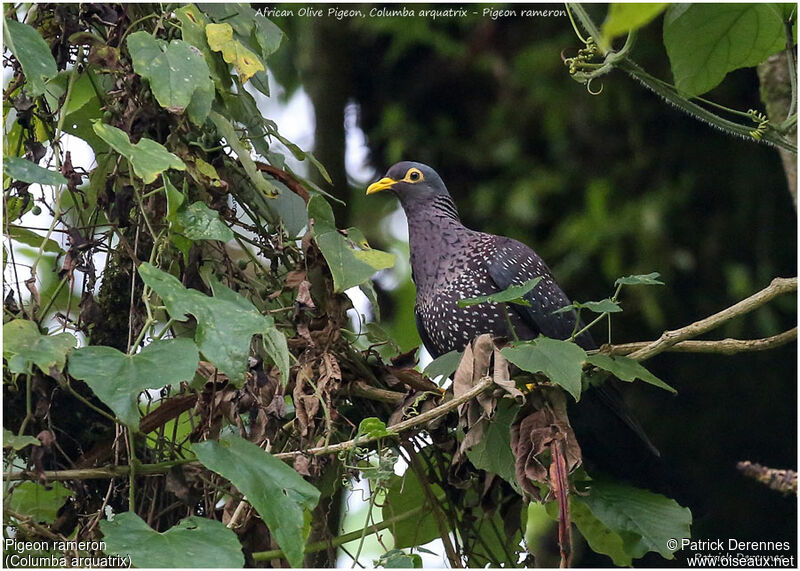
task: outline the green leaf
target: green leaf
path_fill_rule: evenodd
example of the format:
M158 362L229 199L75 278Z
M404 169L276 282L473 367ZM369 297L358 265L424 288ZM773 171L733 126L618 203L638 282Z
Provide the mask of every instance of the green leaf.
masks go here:
M681 506L673 500L659 494L611 481L592 480L588 496L573 496L574 503L584 503L595 518L612 531L622 537L624 552L632 558L639 558L649 551L657 552L666 559L673 559L673 551L668 547L670 539L676 539L679 545L682 538L691 537L690 527L692 522L692 516L690 510Z
M201 51L214 81L222 89L227 89L231 84L231 79L228 67L222 59L221 55L211 50L207 43L205 28L208 22L206 18L193 3L174 10L181 24L181 38Z
M370 279L376 271L392 267L394 263L394 255L373 249L358 249L347 240L336 228L331 207L323 197L316 195L309 200L308 207L308 217L314 219L314 231L316 242L327 262L334 281L334 291L339 293L358 285Z
M257 55L233 38L233 29L228 23L208 24L206 28L206 34L209 47L216 52L221 52L225 61L234 65L243 83L247 82L257 71L265 71L264 66Z
M572 342L552 339L540 336L536 340L518 343L513 346L504 348L500 351L507 359L522 369L532 373L542 373L551 381L565 389L574 397L576 401L580 399L581 389L581 375L582 365L586 358L586 353L577 345Z
M270 20L261 14L257 13L254 18L255 28L255 37L261 48L261 54L262 58L266 58L270 55L278 50L283 39L284 35L282 30Z
M797 3L775 3L771 5L773 5L780 13L782 19L785 23L790 21L794 18L796 20L798 5Z
M415 471L408 469L403 476L392 476L386 497L382 507L382 514L383 520L387 520L423 506L430 506L425 493ZM425 508L416 516L399 520L388 528L394 539L394 548L401 549L425 544L438 537L440 532L432 509ZM431 490L437 499L445 497L444 491L436 484L431 484Z
M370 301L374 316L375 321L380 322L380 308L373 282L370 279L358 285L361 291L368 299Z
M185 195L174 186L169 177L165 176L163 179L165 187L167 202L167 211L166 218L169 222L176 223L178 213L186 200Z
M66 354L75 347L77 340L72 334L66 332L54 335L41 335L35 322L19 319L6 322L3 327L3 355L8 361L9 371L13 373L32 373L32 366L36 365L43 373L50 375L52 367L61 372L66 362Z
M509 528L500 509L483 510L473 508L471 516L475 517L472 524L478 536L468 554L467 568L480 568L485 567L487 561L502 563L497 567L508 568L518 567L520 546L522 539L520 525L515 523Z
M34 183L55 186L68 184L66 178L59 172L44 168L28 160L19 157L3 156L3 170L5 174L13 179L28 183Z
M438 377L442 377L442 382L451 376L457 368L462 356L461 352L454 350L438 357L428 364L422 373L433 380Z
M200 50L183 40L173 40L168 43L147 32L139 31L131 34L127 40L127 46L131 56L134 70L137 74L148 80L152 92L161 106L172 112L181 113L189 106L196 91L204 90L204 105L196 107L195 123L202 124L210 109L209 94L213 100L213 83L209 76L209 69ZM198 109L205 109L205 116L200 113Z
M466 451L467 456L476 468L499 475L505 480L522 496L522 492L516 478L515 471L515 459L510 442L510 428L520 407L513 399L501 399L498 404L494 415L490 420L480 441Z
M615 302L608 298L599 301L577 302L572 303L574 307L579 308L586 309L595 313L609 313L622 312L622 308Z
M608 298L598 301L576 302L556 310L551 313L556 314L572 312L577 308L584 309L597 313L609 313L622 312L622 308L615 302Z
M602 354L594 354L586 358L586 362L602 369L610 372L623 381L632 382L638 379L673 393L678 393L675 389L656 377L636 360L623 356L613 356Z
M318 503L320 491L304 480L295 470L254 444L232 434L220 436L220 442L209 441L193 444L193 449L199 461L208 468L226 478L242 492L264 521L292 567L302 567L304 547L310 529L306 524L304 512L313 510Z
M221 284L212 283L213 297L207 296L196 290L185 288L177 278L158 269L145 262L138 267L138 271L144 282L161 297L171 317L180 321L186 319L189 313L197 319L197 328L194 339L204 356L228 376L235 385L241 386L247 369L252 335L268 333L275 323L272 318L261 315L249 301Z
M83 73L75 81L63 125L63 131L83 140L91 146L96 156L107 153L109 149L107 144L97 136L92 127L93 122L102 119L103 113L102 105L95 91L88 73ZM104 89L105 80L110 80L109 76L101 76L99 80L100 90ZM69 79L65 77L65 91Z
M609 8L608 14L602 28L602 33L606 40L610 42L614 38L645 26L665 10L669 3L612 3Z
M69 374L77 379L84 380L101 401L111 408L122 422L134 430L138 429L139 418L138 399L139 393L147 389L154 389L192 379L196 370L198 362L197 346L189 339L172 339L168 340L154 340L137 354L128 355L108 346L89 346L76 350L69 359Z
M94 132L120 154L128 159L132 164L135 174L147 184L154 182L159 174L169 169L184 170L185 166L182 160L158 143L150 139L143 138L135 145L131 144L129 137L125 132L117 128L98 121L93 124Z
M304 153L305 156L312 164L317 170L323 178L326 181L330 184L333 184L332 179L330 175L325 167L315 156L312 152L308 151Z
M394 435L396 435L396 433L390 429L387 429L386 424L376 417L369 417L362 420L359 425L358 432L359 435L371 438L382 438Z
M697 96L709 91L720 83L728 72L744 67L754 66L785 47L785 35L781 16L767 4L746 3L742 4L724 3L705 4L674 4L667 10L664 20L663 38L678 90L688 96Z
M279 190L279 194L275 199L268 202L267 204L273 216L279 217L283 224L288 237L293 238L299 236L308 223L308 218L306 208L306 204L303 199L280 182L273 182L274 186Z
M167 568L193 567L200 568L240 568L244 566L244 558L241 545L235 532L228 528L219 521L193 516L183 519L176 525L161 533L150 528L144 520L134 513L127 512L114 515L113 521L101 521L100 526L106 546L106 553L130 557L131 564L136 567Z
M256 21L257 12L247 4L237 3L202 3L200 5L203 11L212 19L216 22L224 22L229 24L241 39L249 44Z
M218 212L209 208L205 203L198 201L189 206L184 209L179 210L176 217L177 222L183 226L183 235L191 240L217 240L225 242L233 239L234 235L230 228L220 219Z
M17 435L13 433L5 428L3 428L3 448L12 448L15 450L20 450L30 445L41 446L41 442L35 437L27 435Z
M248 150L242 145L234 128L230 121L213 110L209 115L209 117L215 125L220 136L225 138L226 142L236 154L245 171L258 190L266 197L271 198L275 198L278 194L277 189L270 183L265 178L258 170L256 165L252 159Z
M67 498L72 496L73 492L57 481L49 484L51 489L46 489L44 485L36 482L28 481L20 484L12 490L9 502L11 509L21 514L31 516L35 522L53 523L59 510Z
M458 300L459 307L466 307L483 303L514 303L519 305L530 306L529 302L522 297L536 287L542 278L540 277L535 277L519 285L513 285L503 291L492 294Z
M205 122L211 110L215 95L214 83L210 81L196 89L186 110L186 112L191 122L198 126L202 126Z
M178 213L185 209L184 203L187 201L185 195L174 186L168 176L163 176L167 203L167 212L165 218L170 222L169 233L169 240L183 253L184 261L188 263L189 251L192 245L192 241L183 234L184 230L183 226L178 220Z
M657 279L661 275L657 272L653 272L648 274L632 275L619 278L615 281L615 287L619 285L664 285L664 282Z
M27 87L34 96L42 95L45 91L45 83L59 72L49 46L36 29L27 24L21 23L12 18L4 19L3 41L5 45L14 55L19 62L27 81Z
M570 516L581 534L594 552L608 555L616 566L629 567L633 564L631 554L626 553L623 540L621 536L607 527L593 515L586 504L570 496Z
M273 326L265 331L262 335L265 350L281 374L281 382L284 387L289 381L290 362L290 355L285 335Z
M376 567L409 569L410 568L423 568L421 556L415 553L408 554L398 549L392 549L381 555L374 563Z
M13 221L17 220L32 209L35 205L35 202L28 197L25 199L15 196L5 196L6 203L5 220L8 221Z
M45 237L25 228L18 227L10 224L8 228L7 236L16 241L30 246L39 249L44 242L43 252L63 254L65 252L56 241Z

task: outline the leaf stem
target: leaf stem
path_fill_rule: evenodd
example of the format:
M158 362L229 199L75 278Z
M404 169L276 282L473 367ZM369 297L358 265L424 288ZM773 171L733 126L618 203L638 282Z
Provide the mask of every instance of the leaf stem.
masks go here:
M519 338L511 321L510 316L507 305L507 303L502 303L502 306L507 325L512 336L514 341L519 341Z
M627 51L630 47L629 42L618 52L613 52L601 36L598 29L581 4L570 3L569 5L583 26L596 42L599 53L605 57L604 65L588 73L575 74L576 79L588 84L595 78L608 73L613 68L618 68L626 73L679 109L699 120L730 134L739 136L750 141L761 141L797 155L797 145L773 129L769 129L757 140L751 133L754 128L750 125L743 125L716 115L678 92L677 88L647 73L627 56ZM741 111L726 110L740 115ZM721 109L721 105L711 103ZM795 94L796 92L796 75L795 77ZM633 34L629 34L630 41Z
M361 533L355 556L353 559L353 564L350 568L355 568L361 553L368 529L375 525L370 526L370 521L372 518L372 512L374 508L376 499L378 494L378 489L371 491L369 504L367 510L367 514L364 526L361 530Z
M605 56L609 50L609 46L596 26L585 10L582 4L576 3L568 3L568 7L571 7L581 24L600 49L601 55Z
M129 451L129 511L135 514L135 485L136 465L138 464L138 460L135 455L134 442L134 435L133 430L129 427L124 428L128 433Z
M579 29L572 14L571 4L565 2L565 6L567 14L569 18L574 31L581 43L586 44L589 42L584 38Z
M115 417L104 411L92 403L86 398L82 395L81 395L72 387L70 382L68 380L63 384L73 396L80 401L85 405L99 414L103 416L109 420L113 423L118 423L119 421Z

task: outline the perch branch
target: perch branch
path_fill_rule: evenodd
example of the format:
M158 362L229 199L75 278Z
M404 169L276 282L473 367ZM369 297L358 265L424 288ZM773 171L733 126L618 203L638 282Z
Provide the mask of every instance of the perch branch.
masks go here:
M719 312L679 329L671 331L665 331L657 340L630 354L631 358L642 361L667 350L679 343L707 332L734 318L752 311L780 295L797 291L797 277L792 278L774 278L770 285L753 295Z
M768 468L757 463L752 463L749 461L742 461L737 464L737 469L747 476L756 480L773 490L781 492L785 494L797 494L798 485L797 478L797 472L792 470L784 470Z
M484 377L478 384L462 395L421 414L389 427L396 434L411 429L443 416L454 410L460 405L474 398L492 386L494 380L490 377ZM100 468L92 468L68 470L44 471L44 478L51 481L60 481L86 479L103 479L129 476L130 466L107 466ZM377 437L362 436L358 438L327 446L281 453L273 455L278 459L289 460L299 455L307 455L316 456L338 452L377 441ZM156 475L168 472L173 466L182 465L202 467L200 462L185 459L154 464L139 464L136 469L137 476ZM4 472L4 480L9 481L39 479L41 475L26 471Z
M741 339L705 340L701 341L693 340L682 341L666 349L667 352L708 353L729 355L741 352L762 351L779 347L797 339L797 326L777 335L765 338L755 339ZM647 342L636 342L612 345L605 345L601 348L601 352L613 355L627 355L652 345L654 341Z
M494 384L493 378L486 376L471 389L462 395L417 416L413 417L389 427L393 432L400 433L441 417L456 409L460 405L474 398L489 388ZM276 454L275 457L282 459L292 459L296 456L302 454L314 456L338 452L379 440L379 437L361 437L355 439L324 447L320 447Z

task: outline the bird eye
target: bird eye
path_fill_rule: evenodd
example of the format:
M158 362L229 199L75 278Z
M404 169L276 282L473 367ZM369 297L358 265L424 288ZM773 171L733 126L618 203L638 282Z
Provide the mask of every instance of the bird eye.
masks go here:
M413 182L418 182L421 178L421 174L419 170L415 169L411 169L408 173L408 179Z

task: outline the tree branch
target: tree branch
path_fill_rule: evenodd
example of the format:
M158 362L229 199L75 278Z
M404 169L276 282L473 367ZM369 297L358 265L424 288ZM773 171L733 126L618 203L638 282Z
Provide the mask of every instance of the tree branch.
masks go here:
M724 323L754 310L780 295L797 291L797 277L792 278L774 278L770 285L753 295L719 312L679 329L662 333L659 339L630 354L631 358L642 361L667 350L685 340L695 337L719 326Z
M744 340L727 338L722 340L682 341L666 349L667 352L708 353L730 355L741 352L762 351L779 347L797 339L797 326L777 335L765 338ZM647 342L636 342L612 345L603 345L599 351L613 355L627 355L652 345L654 341Z
M389 427L389 429L397 433L403 432L443 416L454 410L460 405L474 398L489 388L494 384L492 377L487 376L466 393L417 416L413 417ZM296 456L302 454L314 456L337 452L370 443L379 440L379 437L362 437L355 439L324 447L319 447L306 450L300 450L276 454L275 457L282 459L292 459Z
M741 471L744 475L754 479L765 485L771 489L787 494L797 494L798 487L797 476L797 472L792 470L782 470L770 468L748 461L742 461L737 464L737 469Z
M494 383L493 378L486 376L469 391L430 410L389 427L393 431L398 434L429 422L445 415L454 410L460 405L472 399L491 387ZM51 481L59 481L89 479L103 479L129 476L130 466L124 466L52 471L44 471L43 477ZM307 455L316 456L338 452L377 441L378 437L362 436L358 438L327 446L274 454L277 459L290 460L299 455ZM199 462L187 459L155 464L142 464L136 467L136 476L164 474L175 465L184 465L196 467L203 467ZM38 480L42 475L26 471L4 472L3 479L9 481L24 480Z

